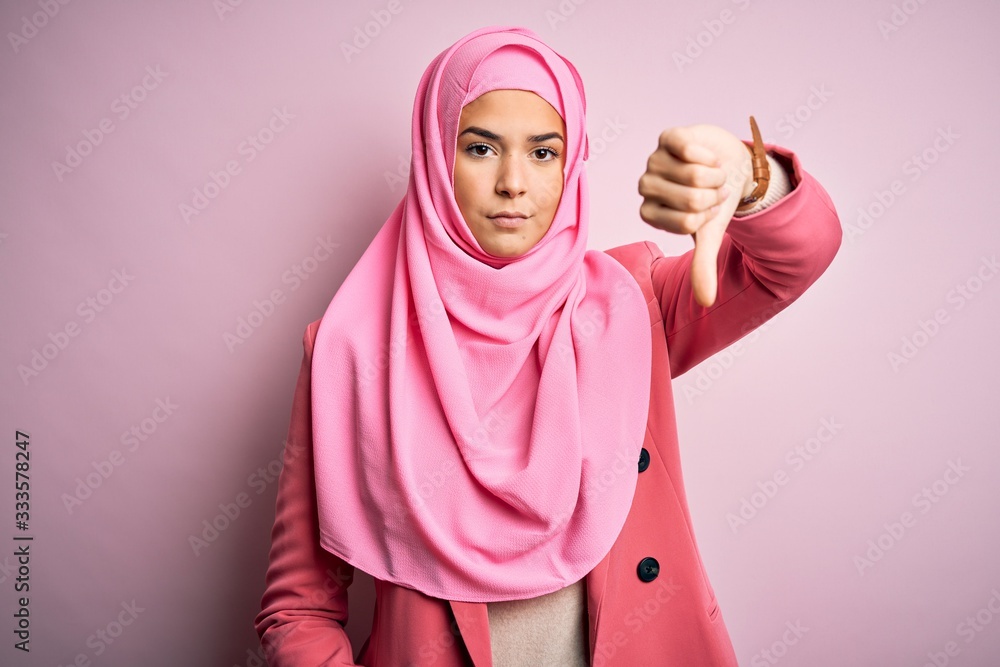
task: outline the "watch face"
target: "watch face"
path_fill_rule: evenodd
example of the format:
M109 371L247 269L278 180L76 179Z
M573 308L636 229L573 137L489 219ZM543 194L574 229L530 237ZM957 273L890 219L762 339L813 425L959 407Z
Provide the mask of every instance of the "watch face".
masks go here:
M740 206L744 205L754 203L758 201L759 197L752 192L751 194L740 200ZM755 180L754 185L754 190L756 190L758 184Z

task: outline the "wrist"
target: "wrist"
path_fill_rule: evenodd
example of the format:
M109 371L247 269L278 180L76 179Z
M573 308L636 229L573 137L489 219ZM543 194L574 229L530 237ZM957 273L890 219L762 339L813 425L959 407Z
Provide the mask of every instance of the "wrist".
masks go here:
M791 174L772 154L768 153L766 158L770 168L770 181L765 196L753 206L743 210L734 211L734 219L743 217L757 213L776 203L792 191Z
M744 199L752 193L756 184L753 177L753 172L752 155L749 150L744 150L742 160L740 164L740 172L744 177L743 185L740 196L740 200Z
M766 158L766 151L755 120L751 114L750 122L753 139L753 144L742 142L747 150L751 163L752 175L744 184L743 197L737 207L736 211L745 211L756 205L766 194L770 178L769 165ZM748 194L746 190L748 185L752 188Z

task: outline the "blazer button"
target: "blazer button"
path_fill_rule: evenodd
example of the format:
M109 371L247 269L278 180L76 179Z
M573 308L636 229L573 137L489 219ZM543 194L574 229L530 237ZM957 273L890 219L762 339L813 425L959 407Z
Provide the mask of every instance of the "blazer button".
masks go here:
M639 563L637 569L638 577L644 582L649 582L654 580L659 574L659 563L655 558L649 557L645 557Z
M641 451L638 463L638 472L642 472L647 469L650 461L649 453L646 448L642 448Z

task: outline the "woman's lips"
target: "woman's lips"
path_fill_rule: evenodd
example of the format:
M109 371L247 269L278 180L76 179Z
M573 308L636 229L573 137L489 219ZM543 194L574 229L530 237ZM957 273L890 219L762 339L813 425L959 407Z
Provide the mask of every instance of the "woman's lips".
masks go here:
M498 216L489 218L497 225L506 228L516 228L522 226L527 220L527 218L519 217Z

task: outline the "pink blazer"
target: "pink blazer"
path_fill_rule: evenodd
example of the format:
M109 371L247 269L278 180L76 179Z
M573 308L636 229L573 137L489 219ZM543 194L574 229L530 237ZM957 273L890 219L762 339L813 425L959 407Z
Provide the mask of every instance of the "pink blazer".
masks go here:
M789 168L793 191L763 211L731 221L718 260L720 280L716 303L705 309L693 299L689 278L691 252L666 258L653 242L636 242L606 251L631 271L647 298L653 336L651 392L647 433L638 466L641 471L629 516L611 551L585 578L592 666L688 665L702 667L736 667L737 661L720 608L702 563L690 519L681 470L671 380L737 340L792 303L826 270L840 246L843 231L828 193L804 170L794 152L768 144L766 148ZM375 614L370 638L356 651L342 628L347 619L347 596L355 568L319 547L312 456L310 401L310 361L319 320L307 326L278 492L266 586L255 625L271 667L353 665L398 667L416 665L492 667L487 605L438 599L376 578Z

